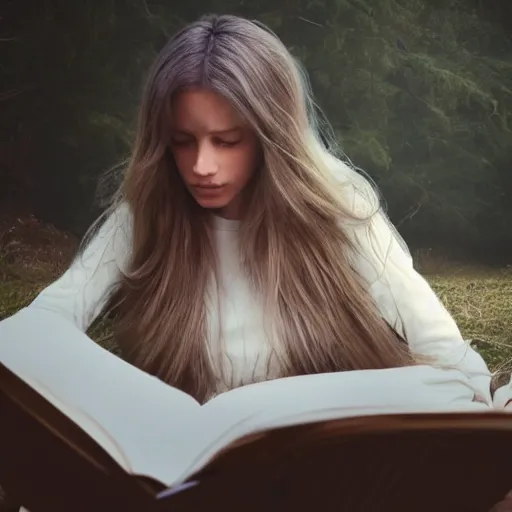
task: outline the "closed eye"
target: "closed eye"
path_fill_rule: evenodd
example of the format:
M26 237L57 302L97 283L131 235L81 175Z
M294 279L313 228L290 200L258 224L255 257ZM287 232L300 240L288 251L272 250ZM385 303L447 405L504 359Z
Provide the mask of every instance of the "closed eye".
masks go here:
M241 139L233 140L234 141L229 140L217 139L217 138L213 141L215 145L216 145L227 148L236 146L237 145L241 142Z
M185 139L171 139L171 145L173 146L182 147L186 147L191 145L195 143L194 139L190 139L189 138Z

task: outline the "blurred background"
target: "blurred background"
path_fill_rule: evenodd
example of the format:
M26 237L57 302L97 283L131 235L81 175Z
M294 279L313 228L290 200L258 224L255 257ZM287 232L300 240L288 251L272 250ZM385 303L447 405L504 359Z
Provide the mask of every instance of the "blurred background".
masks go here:
M99 176L128 157L142 85L151 60L176 29L203 14L213 12L239 14L262 21L272 27L308 70L317 101L324 111L348 157L376 181L386 201L389 215L410 247L420 271L424 273L457 320L466 337L482 348L494 369L508 366L512 353L512 185L512 0L190 0L186 2L138 0L0 0L0 319L17 310L66 267L82 234L102 208L95 200Z

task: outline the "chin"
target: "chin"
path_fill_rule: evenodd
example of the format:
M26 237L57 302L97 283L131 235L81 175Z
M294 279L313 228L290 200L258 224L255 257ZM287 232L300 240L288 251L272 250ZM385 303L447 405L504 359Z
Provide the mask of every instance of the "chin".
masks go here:
M222 199L208 198L209 199L203 198L196 198L196 201L202 208L212 210L222 209L226 207L229 203L229 201L221 200Z

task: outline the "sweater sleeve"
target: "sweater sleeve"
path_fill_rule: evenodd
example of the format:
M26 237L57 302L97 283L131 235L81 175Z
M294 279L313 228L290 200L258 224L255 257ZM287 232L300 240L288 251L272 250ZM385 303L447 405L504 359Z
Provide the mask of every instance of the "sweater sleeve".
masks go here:
M109 298L109 293L117 283L126 266L131 248L129 211L127 205L122 205L108 217L81 252L76 257L69 267L58 279L42 290L36 298L26 308L0 323L7 322L24 321L27 313L35 308L50 311L68 320L82 331L86 331L100 313Z
M408 343L413 353L420 356L426 356L435 365L449 366L459 370L468 376L475 388L476 394L488 404L492 402L490 386L492 376L484 360L463 338L454 320L426 280L415 270L411 256L396 230L383 212L378 211L369 222L356 223L352 230L355 251L354 266L359 273L368 283L370 293L383 317ZM362 210L354 201L353 207L358 214Z

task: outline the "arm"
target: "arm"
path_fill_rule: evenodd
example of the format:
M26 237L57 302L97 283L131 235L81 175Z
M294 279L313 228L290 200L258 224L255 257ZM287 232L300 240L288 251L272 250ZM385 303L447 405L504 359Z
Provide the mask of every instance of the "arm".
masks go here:
M130 222L129 211L127 205L123 205L111 215L106 220L81 253L77 255L72 263L62 276L45 288L28 307L0 323L0 338L2 333L1 324L8 322L27 321L26 315L35 309L42 309L55 313L71 322L82 331L86 331L105 305L110 291L115 286L128 259L130 250Z
M388 322L408 343L413 353L422 356L426 356L435 365L454 367L468 376L475 387L487 403L491 403L490 385L491 374L483 359L463 338L455 322L425 279L414 269L412 259L405 245L401 244L400 237L385 215L380 211L368 222L353 227L353 238L357 252L354 260L356 269L368 283L370 293L382 315ZM356 203L353 207L358 210Z

